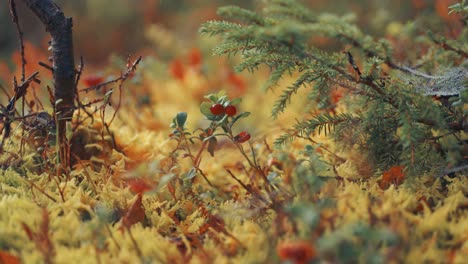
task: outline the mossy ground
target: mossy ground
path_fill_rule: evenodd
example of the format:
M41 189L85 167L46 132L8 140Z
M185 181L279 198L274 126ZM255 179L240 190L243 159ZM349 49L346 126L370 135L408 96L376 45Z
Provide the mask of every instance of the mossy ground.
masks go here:
M98 140L92 144L102 145L98 157L77 163L67 179L57 177L54 173L33 169L38 164L31 161L2 170L0 180L0 244L1 252L18 256L23 263L42 263L48 253L56 263L135 263L141 261L147 263L183 263L263 263L280 262L276 248L279 243L300 240L308 241L319 259L343 260L344 255L351 254L351 259L362 261L422 263L461 263L468 252L467 177L435 179L431 175L408 179L398 186L392 184L384 191L379 184L382 175L362 175L366 170L366 158L352 150L338 150L331 140L321 136L315 139L346 160L337 170L342 179L329 178L315 190L300 185L308 174L300 170L306 140L298 140L281 150L272 149L273 142L283 129L294 124L294 112L303 110L305 94L296 98L288 112L275 121L269 117L269 108L275 97L274 92L265 93L258 88L262 81L248 75L241 76L246 84L245 91L226 83L223 88L244 97L239 109L252 112L251 117L242 120L236 129L249 131L252 135L251 142L259 163L266 167L269 161L276 160L281 165L268 168L278 174L275 184L292 195L281 208L268 208L244 189L225 171L230 168L242 182L252 186L265 187L256 174L245 174L247 163L231 142L221 140L213 158L205 152L200 166L213 186L209 186L199 174L190 187L184 187L175 181L173 194L167 190L167 177L178 178L192 167L187 158L179 158L177 164L171 164L169 157L175 146L175 141L170 139L169 122L178 111L188 111L188 125L191 130L204 125L204 120L199 110L200 96L217 90L210 78L196 69L188 67L184 79L152 77L145 74L153 69L148 58L138 74L139 81L129 84L124 93L122 105L111 128L119 150L112 149ZM127 229L121 227L125 215L138 196L130 190L129 179L142 179L154 189L143 194L144 217ZM44 221L49 221L47 235L50 240L50 251L41 251L40 241L29 238L24 225L39 234ZM22 134L18 128L4 150L15 152ZM222 220L222 228L216 229L211 222L207 231L201 229L213 215ZM139 106L134 104L139 95L136 90L150 96L151 103ZM86 128L101 131L102 125L97 118L93 123L87 120ZM23 157L27 162L29 156L38 154L27 148ZM287 208L297 208L296 212L282 217ZM331 158L325 153L318 156L325 160ZM222 63L214 59L206 64ZM192 188L190 196L183 188ZM318 206L325 201L331 205ZM347 111L339 105L338 111Z
M265 92L261 88L267 78L268 70L262 68L254 74L232 72L232 61L210 56L215 40L204 38L196 41L195 49L171 51L172 60L166 60L165 54L145 55L135 75L124 84L121 97L117 87L110 86L114 91L109 105L97 103L92 106L101 107L92 120L82 113L73 123L84 122L75 131L81 145L74 167L68 174L58 176L54 162L54 144L44 151L38 151L27 131L23 132L17 121L0 157L0 263L45 263L280 263L289 260L294 263L464 263L468 254L468 181L466 175L438 178L431 175L407 177L399 172L374 171L365 154L353 148L344 148L325 135L311 135L315 143L305 139L298 139L281 149L273 148L275 139L301 119L319 110L307 103L308 90L300 90L287 110L276 119L271 119L271 108L282 89ZM194 166L183 150L175 158L174 151L178 143L170 137L172 130L168 125L178 112L188 112L187 128L191 132L208 124L199 109L203 96L223 90L232 98L242 97L238 110L252 113L235 124L234 132L248 131L253 137L241 145L251 159L253 150L258 164L268 176L268 184L251 166L233 142L220 136L214 157L204 150L200 167L210 184L198 173L192 182L182 180ZM146 37L153 45L154 50L182 46L171 33L155 25L147 27ZM125 61L116 57L105 67L87 67L81 77L119 75ZM50 113L48 93L44 92L48 73L43 71L43 85L33 87L37 94L28 93L28 99L41 101ZM44 54L27 44L29 55L28 71L36 70L33 61L46 61ZM84 103L104 97L105 91L79 94ZM336 113L346 113L348 102L337 100ZM109 122L116 110L116 116L110 127L113 138L105 130L102 120ZM189 146L194 153L202 146L198 141ZM280 82L277 87L288 86L295 78ZM5 79L11 78L4 70L0 76ZM202 55L198 60L195 53L199 48Z

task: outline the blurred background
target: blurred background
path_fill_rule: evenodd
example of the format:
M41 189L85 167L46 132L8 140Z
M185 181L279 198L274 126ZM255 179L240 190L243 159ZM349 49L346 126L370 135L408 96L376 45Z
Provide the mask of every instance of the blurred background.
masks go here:
M170 54L175 47L165 47L161 38L166 33L168 38L175 38L179 44L178 48L190 48L197 45L198 31L200 24L208 20L217 18L216 9L222 5L233 4L248 8L260 8L265 1L245 0L90 0L69 1L65 0L55 0L57 4L62 7L66 15L74 19L75 54L86 59L87 64L97 65L104 65L111 54L119 54L123 56L127 54L151 52L163 58L166 52ZM404 23L423 14L429 27L443 22L456 24L452 16L447 16L447 7L458 1L454 0L347 0L309 0L304 2L318 12L330 12L340 14L355 13L363 30L378 36L384 35L395 22ZM7 64L10 69L15 66L11 59L11 54L19 47L15 28L9 15L8 1L0 1L0 60ZM16 0L21 25L25 34L25 40L41 50L46 49L48 37L39 21L28 9L24 7L21 0Z

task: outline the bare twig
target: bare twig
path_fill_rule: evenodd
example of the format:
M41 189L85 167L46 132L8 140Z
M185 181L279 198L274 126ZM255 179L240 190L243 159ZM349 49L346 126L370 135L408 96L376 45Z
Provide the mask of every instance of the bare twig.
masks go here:
M347 52L343 52L347 55L348 61L349 63L356 72L360 78L362 75L362 74L359 68L356 64L354 58L350 52L349 51L345 51Z
M3 135L2 139L0 143L0 150L2 149L5 141L9 136L11 131L11 123L16 119L14 118L15 112L15 106L17 101L25 96L28 88L31 82L36 82L41 83L37 78L38 72L35 72L19 85L17 83L14 77L14 92L15 92L13 96L10 100L7 106L0 109L0 120L4 125L2 129Z
M107 85L121 81L126 80L130 75L132 73L136 70L137 65L138 65L142 58L140 55L129 67L128 66L125 72L119 77L109 81L101 83L97 85L85 88L80 90L79 92L89 92L93 90L97 90L96 91Z
M40 61L41 62L38 62L39 65L52 72L52 73L54 72L53 67L45 63Z
M261 201L267 206L271 205L271 203L269 202L263 197L259 194L253 191L250 187L246 185L239 179L228 169L226 169L226 170L233 179L237 182L249 193L253 196L260 200Z
M9 0L10 8L10 13L12 20L15 25L17 30L20 47L21 59L21 68L22 72L21 77L21 81L24 82L25 80L25 66L27 62L26 63L25 54L24 44L23 37L23 33L20 26L17 12L16 11L16 4L14 0Z
M57 200L48 194L43 190L36 185L35 185L33 181L26 179L25 178L26 183L27 181L31 186L32 187L39 191L41 193L54 202L57 202Z
M85 108L97 102L103 101L101 100L96 100L87 104L82 103L77 90L75 90L75 98L78 110L78 117L80 117L80 112L82 109L91 120L92 121L94 120L93 113L87 112L89 111ZM80 63L79 68L77 72L77 75L75 83L75 87L77 87L83 71L84 67L84 61L82 55L80 58ZM76 127L77 127L82 124L85 120L86 119L81 119L83 120L78 120L78 122L76 122Z
M68 147L66 143L66 123L71 120L75 106L74 105L75 89L75 74L76 76L74 61L72 34L72 18L66 18L60 8L50 0L22 0L30 8L46 27L46 31L50 33L52 39L51 43L52 51L54 87L54 96L57 101L54 101L55 113L57 121L57 132L59 151L59 157L64 169L69 167L69 162L67 158Z

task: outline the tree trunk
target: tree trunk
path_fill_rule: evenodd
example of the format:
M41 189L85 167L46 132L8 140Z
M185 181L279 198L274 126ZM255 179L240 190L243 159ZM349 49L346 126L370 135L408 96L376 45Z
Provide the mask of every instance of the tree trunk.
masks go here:
M69 167L69 153L65 135L66 129L66 123L71 120L74 110L75 82L76 74L74 60L72 33L72 18L66 18L58 6L50 0L22 0L30 8L46 27L46 31L50 33L51 37L51 42L53 66L53 72L55 107L57 126L58 140L60 163L64 169Z

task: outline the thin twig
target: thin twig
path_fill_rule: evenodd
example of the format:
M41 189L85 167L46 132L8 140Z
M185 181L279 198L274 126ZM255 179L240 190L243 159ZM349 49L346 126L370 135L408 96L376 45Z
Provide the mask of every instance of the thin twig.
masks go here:
M136 249L137 254L142 262L143 262L143 254L136 241L131 231L130 227L125 228L127 229L128 233L133 245L134 245L135 251Z
M57 200L48 194L43 190L37 186L31 181L27 179L24 180L27 181L31 186L35 188L41 193L47 197L54 202L57 202Z
M130 74L136 70L136 66L138 65L142 58L141 56L137 58L130 67L128 67L125 73L119 77L115 79L105 82L101 83L97 85L85 88L80 90L79 92L86 92L86 93L93 90L97 90L96 91L105 86L110 84L118 82L124 80L128 78Z
M0 83L0 88L5 94L8 98L12 98L11 97L8 92L6 88Z
M23 38L23 33L20 26L17 12L16 11L16 4L14 0L9 0L10 8L10 13L12 20L15 25L17 30L20 47L21 59L21 70L22 68L21 81L24 82L25 80L25 64L26 66L25 52Z
M228 169L226 169L226 170L235 181L237 182L249 193L260 200L261 201L267 206L271 205L270 204L269 202L265 200L262 196L254 192L253 191L251 188L246 185L241 181Z
M38 62L39 65L52 72L53 74L54 70L53 67L45 63L40 61L41 62Z

